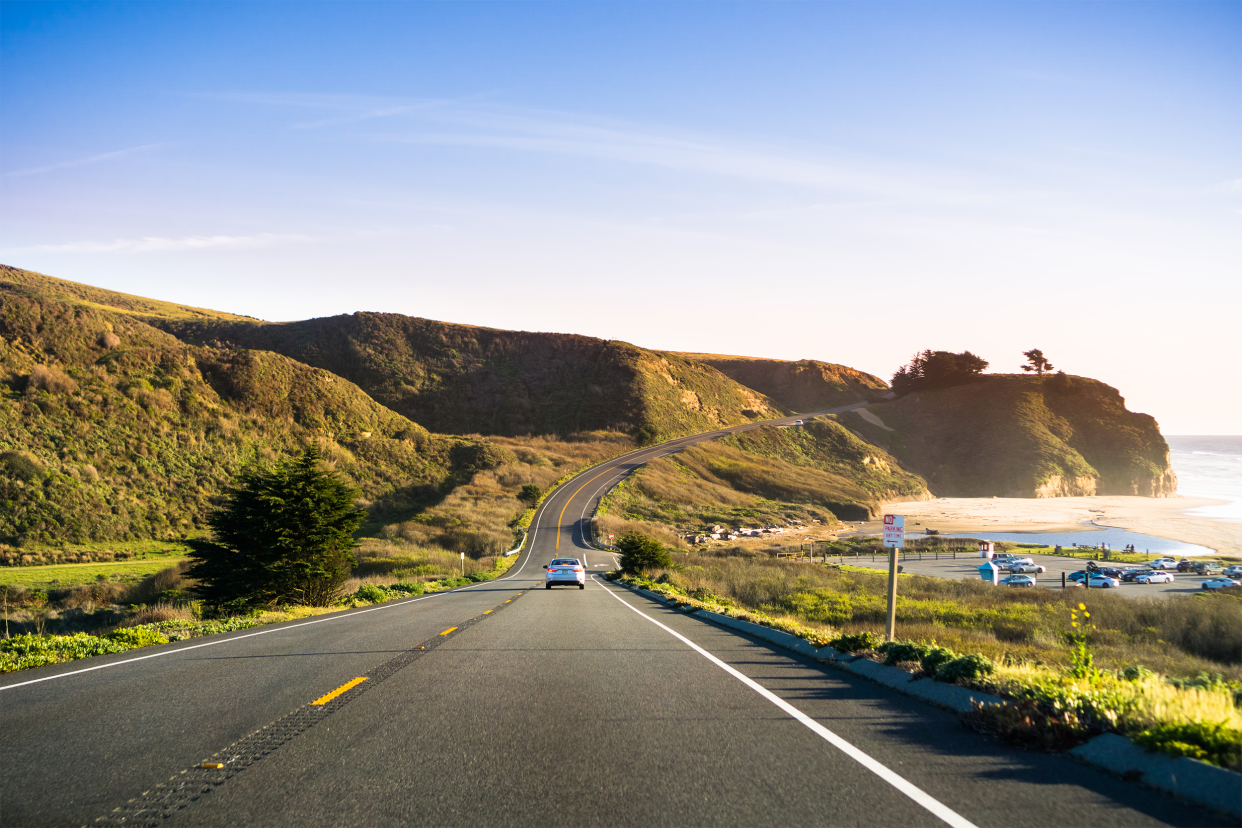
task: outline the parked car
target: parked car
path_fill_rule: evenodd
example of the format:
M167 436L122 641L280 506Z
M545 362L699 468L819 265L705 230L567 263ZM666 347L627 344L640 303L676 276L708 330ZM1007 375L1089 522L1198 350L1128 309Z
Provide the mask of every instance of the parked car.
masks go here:
M1137 578L1146 574L1158 571L1150 569L1146 567L1129 567L1121 571L1120 579L1124 582L1132 582Z
M1086 578L1090 573L1086 571L1078 571L1067 574L1067 580L1071 582L1084 582Z
M1242 579L1242 565L1232 565L1225 569L1223 575L1224 577L1232 579Z
M1166 570L1171 569L1177 569L1177 567L1179 562L1175 559L1167 556L1155 560L1148 564L1149 568Z
M1029 575L1021 574L1015 574L1002 579L998 583L1012 587L1035 587L1037 583L1037 579Z
M1177 563L1176 572L1188 572L1192 570L1196 562L1188 559L1183 559Z
M1085 585L1089 588L1112 588L1120 586L1120 580L1099 574L1091 574Z
M1220 574L1223 570L1220 564L1214 561L1201 561L1194 564L1194 573L1202 575L1207 575Z
M1172 573L1165 571L1151 571L1147 574L1141 575L1134 579L1138 584L1172 583L1176 579Z
M1215 590L1224 589L1232 587L1242 586L1242 581L1235 580L1227 578L1217 578L1205 581L1201 584L1201 588L1205 590Z
M1009 568L1012 573L1042 573L1046 572L1046 567L1027 561L1012 564Z

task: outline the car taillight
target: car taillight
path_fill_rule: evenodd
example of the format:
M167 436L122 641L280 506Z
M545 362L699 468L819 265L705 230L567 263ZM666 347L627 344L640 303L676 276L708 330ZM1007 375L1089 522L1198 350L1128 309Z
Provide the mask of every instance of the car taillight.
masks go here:
M576 572L581 572L584 570L583 569L579 567L575 567L573 571Z

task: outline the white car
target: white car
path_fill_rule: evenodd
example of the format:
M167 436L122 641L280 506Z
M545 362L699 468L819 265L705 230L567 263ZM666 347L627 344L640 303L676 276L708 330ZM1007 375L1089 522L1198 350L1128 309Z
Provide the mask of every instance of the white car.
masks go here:
M1201 584L1201 588L1205 590L1215 590L1233 587L1242 586L1242 581L1235 580L1227 578L1218 578L1205 581Z
M1232 565L1225 569L1223 573L1224 577L1232 579L1242 579L1242 565Z
M1009 567L1010 572L1017 573L1033 573L1037 574L1046 572L1046 567L1034 563L1029 561L1014 562Z
M545 589L551 589L555 584L570 585L577 585L579 589L585 589L585 568L578 559L570 558L555 558L546 566Z
M794 426L802 426L804 425L804 421L802 419L798 419L794 421Z
M999 583L1007 585L1011 587L1035 587L1037 583L1037 579L1029 575L1021 574L1015 574L1000 580Z
M1114 588L1120 586L1120 581L1117 579L1095 574L1091 574L1086 585L1089 588Z
M1175 577L1172 573L1163 571L1153 571L1148 573L1137 576L1134 580L1138 583L1143 584L1166 583L1171 583L1175 581Z
M1171 557L1163 557L1151 562L1147 564L1149 568L1163 570L1172 569L1176 569L1178 564L1177 560Z

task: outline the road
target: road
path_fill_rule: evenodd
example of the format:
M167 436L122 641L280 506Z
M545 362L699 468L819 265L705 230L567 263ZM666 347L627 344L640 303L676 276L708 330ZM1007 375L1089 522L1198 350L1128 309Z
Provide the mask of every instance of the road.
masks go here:
M384 825L473 826L685 825L1061 826L1228 825L1230 821L1063 758L1015 750L963 728L955 716L841 672L678 613L593 576L585 589L542 589L542 566L555 556L580 556L593 572L613 567L609 555L584 546L582 528L601 492L643 462L719 432L633 453L582 474L544 501L520 558L507 577L445 593L3 676L0 686L0 825Z

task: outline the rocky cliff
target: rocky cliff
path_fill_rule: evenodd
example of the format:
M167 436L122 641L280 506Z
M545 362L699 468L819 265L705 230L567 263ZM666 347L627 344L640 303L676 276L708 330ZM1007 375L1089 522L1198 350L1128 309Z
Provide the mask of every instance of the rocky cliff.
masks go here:
M1172 496L1176 491L1176 477L1169 464L1169 448L1152 416L1128 411L1119 391L1094 379L1063 376L984 375L975 382L950 388L919 392L871 406L865 413L851 412L840 416L840 421L872 443L886 448L909 469L923 476L936 496L1044 497L1098 495Z

